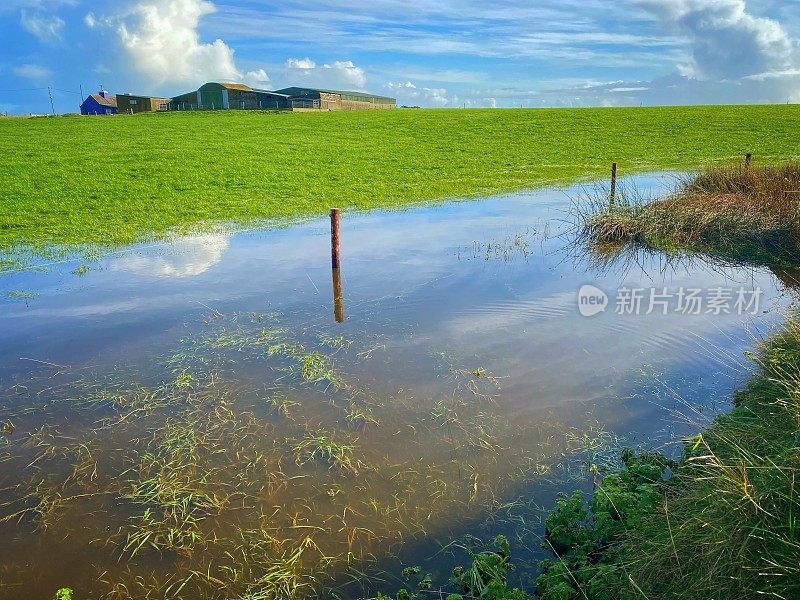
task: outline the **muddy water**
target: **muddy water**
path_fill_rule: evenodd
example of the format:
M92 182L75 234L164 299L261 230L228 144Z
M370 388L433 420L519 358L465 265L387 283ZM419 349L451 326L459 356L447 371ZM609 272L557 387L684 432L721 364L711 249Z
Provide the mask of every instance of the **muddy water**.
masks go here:
M731 392L748 378L745 351L780 322L792 295L769 270L722 268L699 261L667 264L657 255L599 267L570 246L567 210L582 191L576 187L396 212L344 216L342 231L343 323L335 320L327 220L233 234L209 234L127 249L91 262L76 260L2 276L0 289L0 421L12 423L0 443L0 598L50 598L61 585L75 588L77 598L126 597L251 598L322 594L356 597L398 588L401 566L415 563L445 576L452 559L436 554L440 544L457 536L507 534L520 561L540 557L541 515L558 491L591 486L590 465L610 463L619 444L667 447L726 408ZM645 296L639 314L617 314L618 289L665 291L677 295L680 289L733 290L730 311L683 315L674 297L650 310ZM590 318L579 314L578 290L588 283L611 295L607 309ZM758 308L740 315L733 303L737 290L763 289ZM658 194L674 183L668 175L631 180L641 193Z

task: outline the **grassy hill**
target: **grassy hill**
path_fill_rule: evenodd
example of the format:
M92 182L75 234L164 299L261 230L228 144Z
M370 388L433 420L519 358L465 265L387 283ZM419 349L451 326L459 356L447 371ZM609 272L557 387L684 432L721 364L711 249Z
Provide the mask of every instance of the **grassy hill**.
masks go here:
M0 212L0 248L45 242L119 244L208 220L246 221L255 218L289 217L321 213L332 206L360 209L403 206L422 201L513 191L588 176L607 176L612 160L619 162L622 173L652 169L692 167L712 161L732 161L751 151L758 161L771 162L800 155L800 105L723 107L507 110L411 110L289 114L242 112L175 113L109 117L0 119L0 185L4 191Z

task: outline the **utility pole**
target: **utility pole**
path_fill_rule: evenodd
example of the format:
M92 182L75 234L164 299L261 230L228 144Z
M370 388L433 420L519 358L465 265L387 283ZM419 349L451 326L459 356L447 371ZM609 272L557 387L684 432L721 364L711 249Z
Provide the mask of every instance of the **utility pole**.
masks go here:
M51 87L49 85L48 87L48 92L50 100L52 113L54 117L56 115L55 111L54 104Z

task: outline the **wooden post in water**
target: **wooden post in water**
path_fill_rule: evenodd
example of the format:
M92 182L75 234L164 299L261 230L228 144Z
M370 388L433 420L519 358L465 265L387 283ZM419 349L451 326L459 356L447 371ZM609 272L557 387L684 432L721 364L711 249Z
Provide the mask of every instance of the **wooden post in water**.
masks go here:
M334 208L330 210L331 226L331 252L334 307L334 314L337 323L342 323L344 319L343 297L340 267L340 209Z
M330 210L331 228L331 239L332 261L332 268L338 269L340 265L340 211L337 207Z
M747 153L745 157L745 168L749 168L751 164L752 160L752 155L751 153Z
M614 206L616 198L617 176L617 162L612 162L611 178L610 201L610 206Z

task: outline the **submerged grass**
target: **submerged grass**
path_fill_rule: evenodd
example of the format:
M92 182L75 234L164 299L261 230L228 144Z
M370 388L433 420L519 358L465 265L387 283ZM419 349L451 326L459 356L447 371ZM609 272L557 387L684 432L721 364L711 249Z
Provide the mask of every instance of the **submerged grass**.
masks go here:
M422 201L506 192L584 177L606 176L611 162L617 160L624 172L661 169L682 169L753 152L758 158L789 159L796 148L796 132L800 126L800 108L794 105L769 106L508 110L413 110L280 114L239 111L140 115L130 117L55 119L10 119L0 121L0 150L7 159L0 170L0 182L5 198L0 210L0 249L5 255L20 245L86 244L117 245L209 222L293 218L324 213L331 205L354 209L395 208ZM96 161L99 148L103 157L102 166Z
M2 486L0 490L0 526L33 543L48 535L97 568L97 578L81 577L74 568L58 563L57 550L37 559L60 585L65 575L82 596L114 598L196 598L285 599L315 597L332 581L367 582L364 566L435 529L471 519L491 507L499 523L503 497L519 482L543 475L538 467L549 453L558 428L545 423L522 424L486 410L499 392L499 378L481 367L438 354L429 374L440 386L436 397L398 392L390 397L358 379L373 369L392 367L366 332L350 340L319 327L292 325L280 314L223 314L216 312L188 328L187 337L151 371L120 366L96 374L90 369L62 374L66 381L26 380L13 405L39 399L21 413L4 406L1 421L9 419ZM32 596L41 594L29 576L27 553L16 557L16 537L1 549L5 580ZM332 378L348 385L329 385ZM331 378L334 356L338 367Z
M173 421L166 424L155 436L148 450L142 454L135 479L129 481L130 491L121 498L144 508L144 513L133 517L122 552L134 556L146 545L158 550L169 549L188 551L203 538L198 525L207 515L218 512L225 506L226 499L211 491L211 473L206 471L199 463L200 434L197 423L190 421Z
M297 442L293 447L298 465L303 465L320 460L329 464L330 468L337 469L342 472L354 475L358 475L364 463L354 457L355 445L342 443L325 433L308 434Z
M596 202L581 214L583 240L595 254L611 256L632 245L675 253L704 253L732 263L792 267L800 265L800 163L793 162L777 166L711 167L685 180L676 194L663 200L643 201L624 193L612 204L606 198Z

